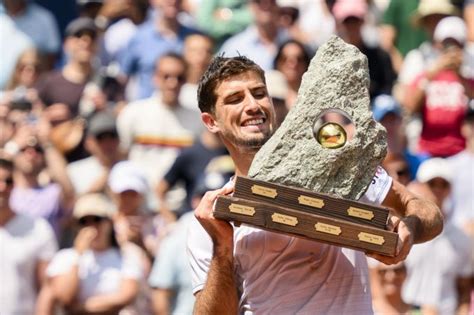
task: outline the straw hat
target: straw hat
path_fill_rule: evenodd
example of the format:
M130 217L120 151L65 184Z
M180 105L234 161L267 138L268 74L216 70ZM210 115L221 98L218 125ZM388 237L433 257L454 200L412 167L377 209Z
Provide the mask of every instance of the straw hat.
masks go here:
M423 19L430 15L440 14L441 15L454 15L458 14L458 9L448 0L420 0L417 10L414 13L412 17L412 21L415 26L420 26Z

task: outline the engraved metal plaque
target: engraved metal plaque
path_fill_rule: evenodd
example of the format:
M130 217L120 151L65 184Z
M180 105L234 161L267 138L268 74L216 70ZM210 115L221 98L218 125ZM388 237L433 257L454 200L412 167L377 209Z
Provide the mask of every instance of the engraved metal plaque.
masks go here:
M336 235L340 235L341 233L342 232L340 227L338 226L327 224L320 222L319 222L315 224L315 227L316 231L329 234Z
M374 214L372 211L354 207L350 206L347 211L348 215L368 220L372 220L374 218Z
M381 245L385 243L385 240L383 236L373 234L364 232L360 232L358 235L358 239L361 241L374 244Z
M274 189L258 185L253 185L251 188L253 194L254 194L271 198L275 198L278 194L276 189Z
M273 222L277 222L278 223L287 225L291 226L295 226L298 224L298 220L296 217L290 216L275 212L271 217Z
M232 203L229 207L230 212L235 213L241 214L249 216L253 216L255 214L255 210L253 207L241 205L240 204Z
M305 205L316 208L320 208L324 207L324 200L317 198L310 197L308 196L300 195L298 198L298 203L304 205Z

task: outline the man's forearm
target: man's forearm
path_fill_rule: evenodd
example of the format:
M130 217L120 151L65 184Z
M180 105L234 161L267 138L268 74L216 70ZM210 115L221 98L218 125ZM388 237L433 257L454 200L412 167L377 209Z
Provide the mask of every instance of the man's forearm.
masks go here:
M238 308L238 297L236 284L234 276L233 255L232 248L214 248L214 252L209 271L207 281L202 291L199 292L196 296L196 302L194 308L194 314L237 314Z

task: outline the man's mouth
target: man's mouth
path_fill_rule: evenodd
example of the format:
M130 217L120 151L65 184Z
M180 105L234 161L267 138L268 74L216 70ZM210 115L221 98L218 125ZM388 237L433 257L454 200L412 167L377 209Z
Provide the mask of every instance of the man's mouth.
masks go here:
M257 126L263 124L266 120L267 119L263 117L261 118L256 118L247 120L242 123L241 126Z

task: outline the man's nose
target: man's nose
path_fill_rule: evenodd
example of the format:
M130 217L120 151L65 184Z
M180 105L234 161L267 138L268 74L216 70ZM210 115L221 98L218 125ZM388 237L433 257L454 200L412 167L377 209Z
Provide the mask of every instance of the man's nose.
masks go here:
M245 110L249 112L261 112L261 107L256 98L255 100L255 97L249 93L249 95L247 99L248 100L246 104Z

